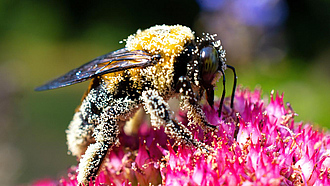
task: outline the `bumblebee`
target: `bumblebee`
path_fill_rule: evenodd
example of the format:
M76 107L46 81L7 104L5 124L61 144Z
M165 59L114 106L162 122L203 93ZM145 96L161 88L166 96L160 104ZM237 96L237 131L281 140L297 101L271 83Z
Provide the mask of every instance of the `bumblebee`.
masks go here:
M191 132L174 118L167 101L174 96L181 96L180 108L188 111L189 124L198 124L207 130L216 128L207 122L199 102L204 96L211 107L214 103L214 88L217 80L222 76L224 86L225 82L224 71L228 68L233 70L235 77L233 92L231 100L231 107L233 107L233 99L236 82L236 74L234 68L226 64L225 51L221 45L220 41L215 39L215 35L205 34L201 37L195 37L193 32L190 28L179 25L170 26L163 25L152 27L143 31L139 30L127 38L125 48L101 56L36 89L38 91L58 88L71 85L91 79L89 87L74 115L66 131L68 148L71 154L80 158L77 179L79 183L86 185L97 176L107 153L109 153L114 145L118 144L119 123L130 119L141 106L150 116L152 126L156 128L163 126L167 135L180 143L191 145L203 151L210 151L210 147L194 138ZM219 112L220 116L225 90L224 87Z

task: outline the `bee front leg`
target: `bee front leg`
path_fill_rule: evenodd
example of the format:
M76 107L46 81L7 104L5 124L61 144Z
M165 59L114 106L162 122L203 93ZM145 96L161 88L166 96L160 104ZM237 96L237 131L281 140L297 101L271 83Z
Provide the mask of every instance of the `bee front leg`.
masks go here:
M205 152L209 152L212 151L209 146L195 139L192 133L182 124L171 118L172 112L167 102L159 95L157 91L153 90L147 90L142 93L141 99L144 104L144 109L145 107L146 112L150 114L151 122L152 126L159 128L162 124L165 129L165 133L171 138L175 139L179 144L182 142L187 144L192 145L201 150Z
M187 114L188 120L189 121L188 126L192 125L193 124L202 124L202 126L201 126L205 131L206 132L212 132L216 130L218 128L215 126L210 124L207 120L205 114L200 105L197 98L195 93L192 88L191 84L185 76L181 76L179 79L177 86L177 91L182 94L181 95L181 100L180 107L182 110L186 109L188 110Z

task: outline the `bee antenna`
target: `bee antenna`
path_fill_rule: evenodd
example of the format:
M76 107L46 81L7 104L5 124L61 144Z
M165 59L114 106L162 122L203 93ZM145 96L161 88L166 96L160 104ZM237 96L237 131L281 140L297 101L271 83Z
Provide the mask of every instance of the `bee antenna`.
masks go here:
M225 74L222 68L220 68L220 72L222 73L223 77L223 90L221 98L219 107L218 112L219 119L221 116L222 108L225 96L226 91L225 90L225 85L226 81L225 78Z
M231 98L231 106L232 110L234 106L234 100L235 94L237 83L237 78L238 80L235 69L233 66L227 65L226 64L227 68L228 68L232 70L234 74L234 82Z

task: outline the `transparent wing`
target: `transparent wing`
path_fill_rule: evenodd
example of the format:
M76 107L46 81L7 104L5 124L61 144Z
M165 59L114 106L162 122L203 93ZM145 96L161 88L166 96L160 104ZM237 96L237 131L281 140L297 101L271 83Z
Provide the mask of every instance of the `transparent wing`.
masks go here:
M64 75L45 84L35 89L36 91L40 91L58 88L67 86L82 82L92 78L98 75L119 71L131 68L150 66L156 63L160 57L159 55L152 55L146 52L139 50L133 51L129 51L125 48L123 48L96 58L93 60L77 68L70 71Z

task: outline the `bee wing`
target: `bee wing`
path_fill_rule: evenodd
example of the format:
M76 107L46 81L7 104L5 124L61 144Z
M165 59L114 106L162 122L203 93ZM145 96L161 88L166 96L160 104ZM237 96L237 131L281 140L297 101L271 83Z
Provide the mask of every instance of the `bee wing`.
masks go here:
M96 58L93 60L77 68L70 71L64 75L45 84L35 89L36 91L40 91L58 88L67 86L82 82L92 78L96 76L101 75L108 73L119 71L131 68L150 66L156 63L160 57L159 55L152 55L146 52L139 50L133 51L129 51L125 48L123 48Z

